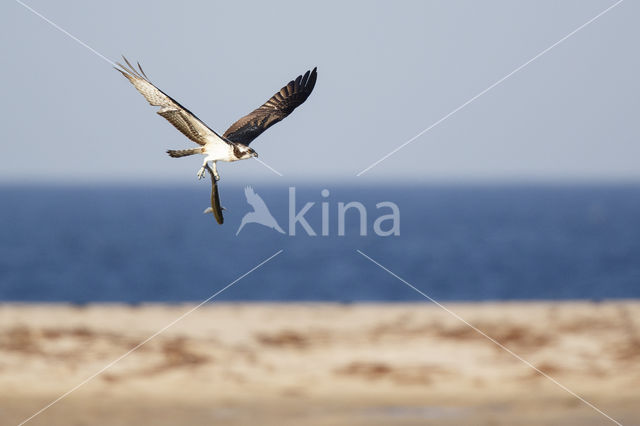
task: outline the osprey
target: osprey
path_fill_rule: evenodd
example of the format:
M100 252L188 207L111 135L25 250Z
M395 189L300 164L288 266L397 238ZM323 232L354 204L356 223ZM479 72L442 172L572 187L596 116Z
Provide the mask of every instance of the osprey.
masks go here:
M291 81L261 106L232 124L221 136L209 127L186 108L152 84L139 64L137 69L123 56L126 66L119 63L116 69L123 74L146 99L151 105L160 107L157 113L166 119L188 138L201 146L197 148L166 151L171 157L176 158L199 154L205 155L203 163L197 174L199 179L203 178L207 171L212 175L212 209L218 223L222 224L222 216L217 189L217 182L220 178L217 169L217 161L232 162L259 156L249 145L257 137L270 127L286 117L309 97L315 85L317 77L317 67Z

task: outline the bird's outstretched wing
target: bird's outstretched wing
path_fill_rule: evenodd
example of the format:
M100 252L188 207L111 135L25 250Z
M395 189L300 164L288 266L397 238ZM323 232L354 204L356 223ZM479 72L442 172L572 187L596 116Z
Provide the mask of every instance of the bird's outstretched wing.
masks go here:
M311 93L316 83L317 77L317 67L310 71L308 71L304 74L291 81L265 103L254 111L238 120L222 135L232 141L248 145L262 133L270 127L288 116L293 110L304 102Z
M203 145L207 142L207 137L215 136L224 142L224 140L186 108L152 84L138 63L138 70L123 56L124 61L128 66L117 63L120 68L114 68L124 75L145 98L151 105L161 107L157 113L166 119L188 138L198 144Z

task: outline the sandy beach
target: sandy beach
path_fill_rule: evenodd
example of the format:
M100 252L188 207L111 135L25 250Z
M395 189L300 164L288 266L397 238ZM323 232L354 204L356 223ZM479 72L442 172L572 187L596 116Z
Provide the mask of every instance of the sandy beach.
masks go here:
M28 425L136 425L216 424L395 425L441 424L534 425L593 425L616 424L437 306L426 304L214 304L203 306L165 330L31 420ZM640 302L518 303L446 304L452 311L624 425L640 424ZM0 306L0 425L19 424L53 400L73 388L191 309L194 305L31 305L5 304Z

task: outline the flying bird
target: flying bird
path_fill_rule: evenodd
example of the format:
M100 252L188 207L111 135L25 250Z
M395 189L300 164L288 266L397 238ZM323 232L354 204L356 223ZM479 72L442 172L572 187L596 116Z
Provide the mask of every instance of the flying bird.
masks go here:
M197 174L199 179L203 178L208 170L212 175L213 186L220 178L217 168L217 161L233 162L258 156L257 152L249 147L250 143L271 126L284 119L306 100L312 92L317 80L317 67L291 81L262 105L230 126L222 136L213 130L182 105L151 83L139 63L137 69L123 56L126 65L116 63L121 68L115 68L126 77L151 105L160 107L157 113L166 119L189 139L200 146L196 148L166 151L171 157L178 158L198 154L205 155L203 163ZM217 187L212 189L212 201L217 198ZM212 207L213 211L221 212L220 206ZM215 190L216 197L213 196Z
M245 194L247 202L251 205L254 211L248 213L241 219L241 224L236 233L237 236L246 223L257 223L275 230L284 235L284 232L270 212L263 199L254 191L252 187L249 186L245 188Z

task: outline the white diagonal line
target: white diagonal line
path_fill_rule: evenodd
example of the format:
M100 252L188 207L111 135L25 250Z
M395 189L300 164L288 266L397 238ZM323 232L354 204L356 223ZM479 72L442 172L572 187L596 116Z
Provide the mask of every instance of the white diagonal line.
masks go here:
M14 0L18 3L42 19L69 37L89 50L116 68L117 65L112 61L94 49L87 44L70 33L58 25L41 14L31 7L20 0Z
M221 293L247 276L277 256L284 251L281 249L251 269L240 276L193 308L186 312L141 342L124 354L114 360L78 384L20 423L18 426L22 426L49 408L99 375L132 353L148 342L174 325L213 299Z
M276 174L282 177L283 175L283 174L273 168L263 161L256 157L254 157L254 159Z
M434 123L410 139L387 154L355 175L360 176L391 156L429 131L491 90L533 62L596 20L623 2L625 0L619 0L568 34L521 65L514 70L497 81Z
M577 398L590 407L602 415L618 425L621 426L623 425L592 404L553 378L536 367L532 364L479 329L454 312L444 306L437 301L402 278L364 253L360 250L355 250L360 254L367 259L400 281L442 309L502 349L537 372L542 375L573 396Z

